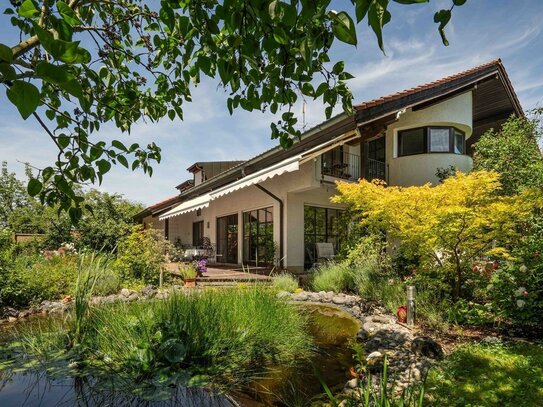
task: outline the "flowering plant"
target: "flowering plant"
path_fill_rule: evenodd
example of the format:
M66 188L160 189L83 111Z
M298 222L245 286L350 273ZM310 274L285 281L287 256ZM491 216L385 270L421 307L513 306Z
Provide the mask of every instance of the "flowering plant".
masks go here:
M208 262L207 258L201 258L203 259L196 260L194 263L196 270L199 276L202 276L204 272L205 273L207 272L207 268Z

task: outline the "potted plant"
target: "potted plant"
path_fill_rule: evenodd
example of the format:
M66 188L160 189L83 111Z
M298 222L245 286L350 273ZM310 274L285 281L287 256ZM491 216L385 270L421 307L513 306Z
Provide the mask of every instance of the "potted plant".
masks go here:
M184 264L186 263L180 263L178 267L179 273L184 282L184 286L188 288L192 288L196 286L196 282L197 272L196 268L193 263Z

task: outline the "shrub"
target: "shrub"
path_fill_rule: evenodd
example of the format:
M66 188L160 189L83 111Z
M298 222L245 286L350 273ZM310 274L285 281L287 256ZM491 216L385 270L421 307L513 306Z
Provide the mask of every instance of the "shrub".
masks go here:
M160 231L153 229L148 229L142 230L141 226L135 226L130 234L120 242L116 261L115 260L114 267L119 274L122 280L145 283L143 284L157 284L164 266L166 255L170 248L170 244L163 236Z
M352 273L347 263L345 262L327 262L318 266L314 272L311 281L311 286L314 291L332 291L337 293L352 290L353 288L353 282Z
M272 283L274 288L280 291L284 291L292 293L298 289L298 279L292 275L288 273L281 273L273 277Z

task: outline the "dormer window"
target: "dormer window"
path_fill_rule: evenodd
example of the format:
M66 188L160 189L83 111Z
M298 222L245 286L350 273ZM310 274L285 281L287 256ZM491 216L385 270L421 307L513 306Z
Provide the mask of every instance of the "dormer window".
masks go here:
M453 127L446 127L430 126L428 127L422 127L404 130L398 132L398 156L405 156L418 154L439 153L465 154L465 133Z

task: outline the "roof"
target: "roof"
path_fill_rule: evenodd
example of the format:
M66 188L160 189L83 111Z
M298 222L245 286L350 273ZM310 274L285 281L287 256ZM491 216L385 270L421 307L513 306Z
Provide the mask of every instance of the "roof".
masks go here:
M232 167L208 177L204 182L181 193L177 198L183 201L211 191L276 163L289 157L302 153L352 130L366 126L384 119L390 120L398 111L408 108L421 108L469 90L474 90L474 128L480 122L483 130L487 122L502 120L513 112L519 115L524 115L522 108L501 60L497 59L476 67L428 83L355 105L355 116L342 113L306 131L296 143L286 150L279 146L270 149L246 161L232 161ZM500 104L491 104L487 102L490 96L499 99ZM203 168L205 164L214 162L199 162L190 167L189 171L197 166Z
M192 165L186 170L190 172L194 172L197 170L204 170L207 176L210 177L218 174L234 166L244 162L245 161L239 160L234 161L215 161L201 162L197 162Z

